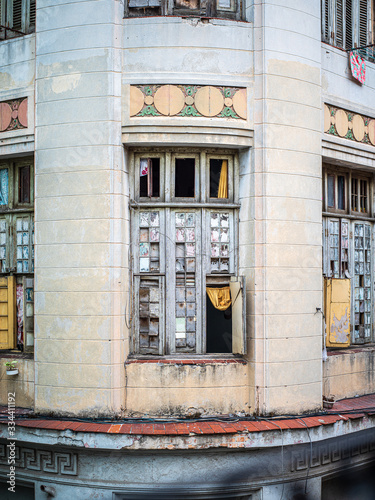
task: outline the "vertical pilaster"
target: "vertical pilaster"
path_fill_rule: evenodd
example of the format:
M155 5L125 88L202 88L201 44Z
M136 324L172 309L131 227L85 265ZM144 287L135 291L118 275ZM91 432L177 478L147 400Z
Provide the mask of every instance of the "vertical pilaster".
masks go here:
M125 328L124 313L128 295L127 276L127 229L123 151L121 143L121 62L122 2L109 0L57 2L53 0L37 1L36 64L36 147L35 164L36 178L35 201L36 236L35 259L36 395L35 401L36 409L69 413L110 413L119 411L124 402L124 383L123 362L126 354L127 332Z
M255 141L253 171L254 192L253 203L255 224L254 271L255 294L253 298L254 319L255 399L258 412L296 412L319 407L321 402L321 318L315 310L322 305L321 254L321 135L320 36L320 3L291 0L284 2L254 0L255 117L254 130Z

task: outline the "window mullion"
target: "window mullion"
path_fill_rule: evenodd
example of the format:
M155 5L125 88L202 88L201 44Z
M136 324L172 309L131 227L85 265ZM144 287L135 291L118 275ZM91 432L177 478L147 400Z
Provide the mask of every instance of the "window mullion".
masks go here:
M169 257L165 259L165 274L166 278L165 303L165 354L173 354L176 352L175 345L175 337L174 333L175 317L176 289L175 266L175 250L174 237L170 235L174 235L174 225L173 214L169 208L165 208L165 255ZM169 182L167 178L165 182Z

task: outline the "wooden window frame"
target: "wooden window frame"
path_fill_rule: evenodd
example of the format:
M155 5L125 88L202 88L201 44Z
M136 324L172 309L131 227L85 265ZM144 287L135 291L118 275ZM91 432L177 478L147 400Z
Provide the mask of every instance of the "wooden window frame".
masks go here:
M163 16L199 17L206 18L220 18L238 20L245 19L245 3L238 0L231 0L231 9L224 8L218 9L215 0L207 0L206 7L201 7L199 1L197 9L193 9L176 6L174 0L126 0L124 10L124 17L132 17Z
M13 8L15 0L0 0L0 25L10 29L0 28L0 40L13 38L23 36L35 32L35 24L36 2L35 0L19 0L21 3L21 26L13 27Z
M340 216L347 216L361 218L373 218L373 213L374 179L372 175L364 172L351 169L335 168L331 165L323 165L323 211L328 214L337 214ZM353 209L352 194L352 182L353 180L357 182L358 190L358 204L360 201L360 181L365 181L367 184L367 211L365 212L358 211ZM345 209L341 210L337 208L338 198L338 176L345 176ZM328 176L334 176L334 199L335 207L328 207Z
M232 279L238 281L237 271L238 267L238 232L239 204L235 202L239 195L239 162L237 156L231 152L179 148L174 150L154 148L129 152L130 171L134 181L131 185L131 199L135 200L131 207L132 258L131 262L134 290L133 296L132 353L144 355L170 355L193 354L204 355L206 342L205 324L206 320L206 285L223 283L229 286ZM176 300L176 287L170 285L176 275L175 262L176 243L174 235L176 230L175 212L194 213L196 220L195 230L196 234L196 265L194 275L197 289L195 298L196 308L196 341L194 349L176 348L174 323ZM139 328L137 293L137 287L141 278L159 279L164 288L162 293L165 304L163 308L163 328L158 330L164 337L160 342L158 352L151 348L140 349L138 336ZM159 267L158 271L141 272L139 247L140 221L140 212L158 211L160 224L159 260ZM210 261L211 257L210 212L229 213L229 272L211 273ZM195 174L196 196L192 198L175 198L174 193L174 166L176 158L195 158ZM160 161L160 197L155 200L139 196L139 173L140 159L158 157ZM209 165L212 158L224 159L228 161L228 199L220 200L209 198ZM232 353L240 354L245 352L245 333L238 336L239 327L245 331L245 321L241 319L239 323L241 327L236 326L236 336L232 341L233 348ZM245 306L244 281L241 279L241 312Z
M32 352L34 343L34 330L33 315L29 315L33 310L33 292L26 295L26 287L33 291L34 263L34 162L32 158L4 161L0 163L0 169L4 168L8 169L8 205L0 205L0 220L6 222L6 237L5 248L6 252L5 267L0 269L0 278L13 278L15 290L18 285L23 285L23 312L24 316L23 331L23 348L25 352ZM30 201L26 203L19 203L20 170L24 167L30 167ZM14 310L10 313L16 318L17 301L14 301ZM28 230L24 229L23 221L27 222ZM16 340L14 340L12 348L16 348ZM14 337L17 338L17 324Z
M365 23L366 25L366 34L360 26L360 2L364 0L352 0L352 6L349 19L346 9L346 0L341 0L340 6L337 0L321 0L321 14L322 36L322 41L341 48L349 49L370 44L374 42L374 0L367 0L367 10ZM346 22L351 21L351 26L349 29ZM367 38L364 44L363 37ZM348 30L350 35L350 40L348 36Z

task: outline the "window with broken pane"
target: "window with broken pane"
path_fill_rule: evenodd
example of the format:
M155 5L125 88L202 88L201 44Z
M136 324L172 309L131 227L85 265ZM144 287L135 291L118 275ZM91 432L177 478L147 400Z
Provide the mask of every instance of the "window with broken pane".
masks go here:
M34 262L34 174L33 159L23 159L14 161L2 162L0 166L0 273L2 278L15 277L15 282L17 297L15 304L16 310L14 314L18 321L17 334L12 347L18 347L22 350L31 351L33 347L33 284Z
M231 351L227 344L215 338L215 333L208 335L207 328L214 329L216 315L210 312L210 321L206 321L209 305L206 295L206 285L217 286L211 282L217 280L229 286L230 277L236 274L236 257L235 253L237 234L235 223L238 206L234 202L236 189L234 179L234 156L202 151L175 151L140 153L135 151L131 156L135 179L133 196L136 201L132 210L132 266L137 296L134 306L133 351L142 354L169 354L188 353L199 354ZM141 186L139 180L141 171L150 175L150 159L157 167L160 192L159 198L147 197L146 182ZM164 302L157 308L158 314L151 314L151 293ZM230 312L226 312L227 322L231 322ZM152 291L153 287L159 290L157 297ZM224 203L226 208L221 208L220 203Z
M234 19L240 20L244 18L244 5L237 0L175 0L171 1L163 0L128 0L125 3L125 17L139 17L164 15L173 15L211 17Z
M373 222L369 220L371 216L370 194L372 190L371 178L360 175L352 170L345 173L336 173L326 172L325 181L326 186L324 204L326 210L331 208L338 212L342 210L335 201L337 197L340 176L349 180L347 191L343 190L345 194L345 199L341 206L345 206L347 217L323 217L324 248L323 271L325 276L340 279L351 279L351 321L352 343L359 344L372 342L374 337L373 330L373 296L374 278L372 266L372 240ZM364 220L355 220L360 216Z

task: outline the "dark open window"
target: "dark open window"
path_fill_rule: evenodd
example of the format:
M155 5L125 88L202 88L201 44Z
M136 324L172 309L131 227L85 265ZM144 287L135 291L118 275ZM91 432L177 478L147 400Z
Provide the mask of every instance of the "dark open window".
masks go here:
M175 197L182 198L195 198L195 158L176 158L175 165Z
M21 203L30 203L30 166L21 166L23 167L19 167L19 175L18 196L18 202Z

